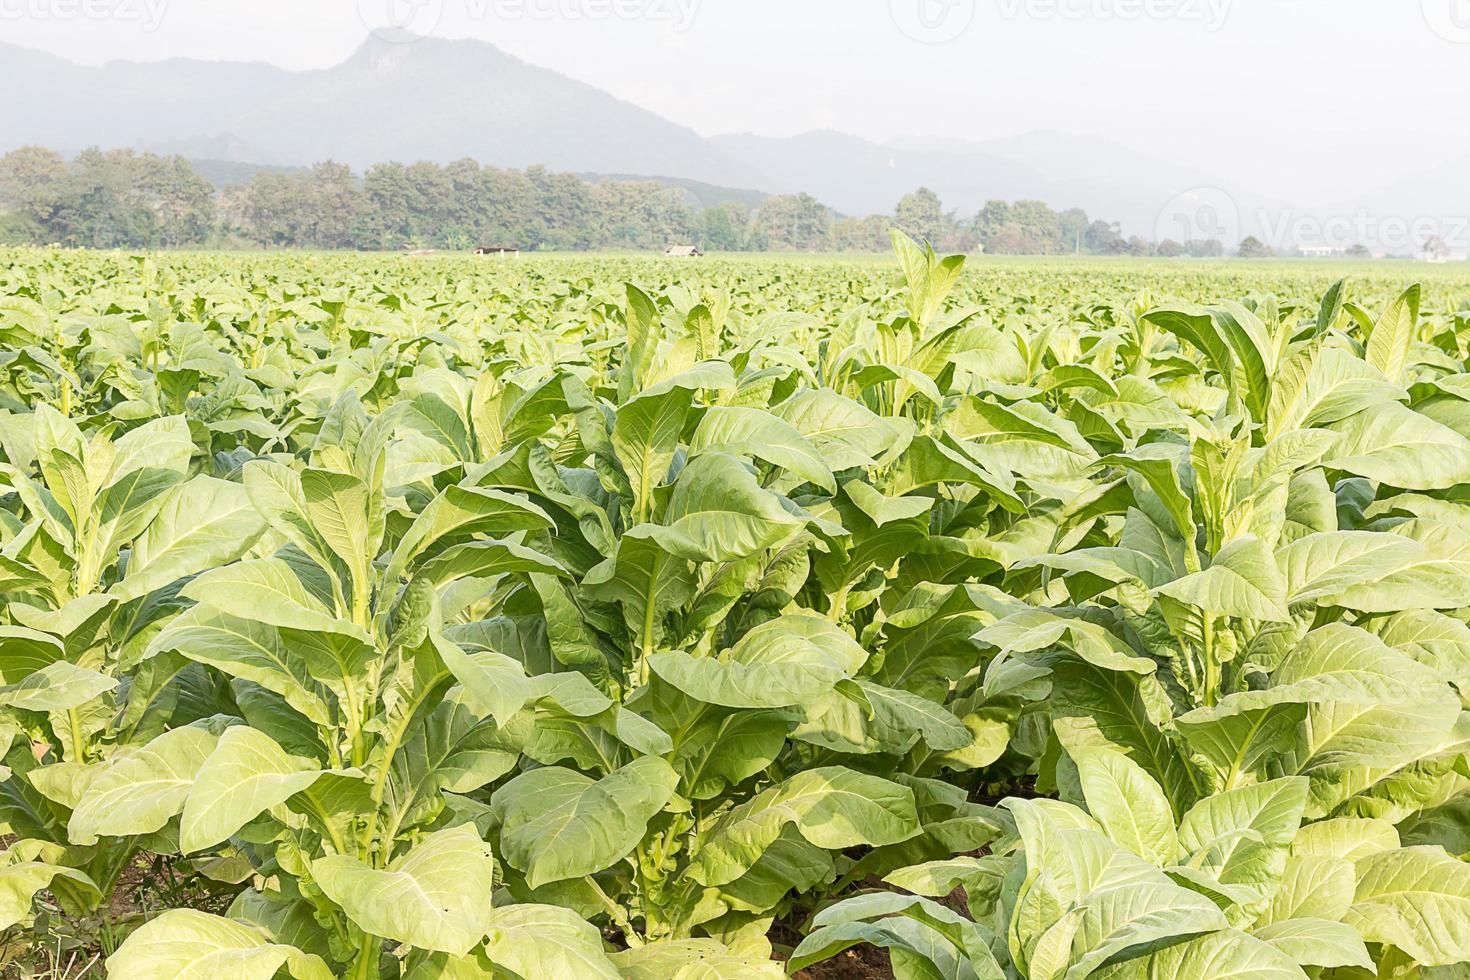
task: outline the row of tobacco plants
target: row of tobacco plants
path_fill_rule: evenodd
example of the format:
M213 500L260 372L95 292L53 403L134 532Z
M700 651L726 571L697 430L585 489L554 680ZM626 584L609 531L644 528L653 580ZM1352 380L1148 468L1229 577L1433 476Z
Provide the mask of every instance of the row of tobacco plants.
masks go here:
M596 262L525 270L353 258L330 266L212 257L128 261L63 253L16 253L0 301L0 744L7 746L0 786L0 921L15 946L89 920L109 923L112 979L779 978L867 943L886 949L897 978L979 980L1449 977L1470 958L1470 315L1422 307L1419 286L1395 295L1253 296L1208 307L1068 298L960 300L962 263L896 236L900 274L730 265L701 285L649 290L609 282ZM213 882L218 907L128 908L139 869L168 867Z

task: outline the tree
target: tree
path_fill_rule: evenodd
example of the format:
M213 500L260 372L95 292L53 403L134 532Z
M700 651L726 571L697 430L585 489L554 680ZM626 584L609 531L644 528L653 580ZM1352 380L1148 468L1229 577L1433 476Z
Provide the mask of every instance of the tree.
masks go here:
M1247 236L1239 245L1237 255L1242 258L1263 258L1273 256L1275 252L1254 236Z
M1172 239L1165 239L1157 245L1157 254L1162 257L1174 258L1184 254L1184 246Z
M803 193L798 195L780 195L767 198L757 209L755 223L771 247L778 250L801 251L820 250L826 246L832 219L830 211L810 195Z
M890 231L892 222L884 217L875 215L862 218L854 217L843 217L832 224L830 246L832 250L881 253L891 252L892 246Z
M51 150L27 145L0 158L0 211L12 216L14 234L26 237L50 234L58 210L67 191L68 165L61 155Z
M361 220L365 204L363 191L349 167L326 160L304 173L257 173L242 190L230 198L227 208L246 237L263 246L334 249L350 247L367 238L368 247L380 247L389 234L380 223L369 234Z
M1010 220L1010 206L1006 201L993 199L988 201L977 214L974 222L976 232L981 241L986 240L991 233L1003 226Z
M1146 254L1147 242L1124 240L1117 225L1091 220L1081 208L1058 213L1043 202L989 200L971 221L959 222L932 189L921 187L898 201L894 215L838 216L809 193L766 198L754 212L734 201L699 210L688 190L652 180L589 180L535 166L523 171L481 166L476 160L374 164L358 177L348 166L328 160L307 169L269 168L218 191L182 158L91 148L70 159L32 145L0 157L0 242L52 242L75 247L177 247L234 243L276 248L353 248L394 250L408 246L465 249L478 244L574 250L600 248L661 249L672 242L698 242L714 250L889 251L889 230L895 226L945 252L968 252L979 246L998 254Z
M1085 235L1086 250L1090 253L1100 255L1119 254L1122 241L1121 229L1119 224L1096 220L1089 225Z
M750 221L750 212L738 202L725 202L702 211L700 219L704 246L709 250L730 251L744 251L748 244L748 228Z
M1083 209L1073 208L1059 214L1058 219L1063 251L1081 255L1085 249L1087 234L1090 227L1088 215Z
M898 227L914 239L929 242L937 246L945 235L949 224L943 211L942 203L937 194L924 186L900 199L895 211L895 220Z

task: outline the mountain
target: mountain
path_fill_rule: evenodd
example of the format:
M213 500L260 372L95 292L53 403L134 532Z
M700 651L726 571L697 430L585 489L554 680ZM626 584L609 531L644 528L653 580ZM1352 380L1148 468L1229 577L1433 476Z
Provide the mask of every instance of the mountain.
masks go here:
M359 168L387 160L448 162L465 156L504 167L544 166L552 170L668 175L727 186L752 187L765 179L692 131L581 82L524 62L485 42L424 38L409 44L371 38L345 62L324 70L290 71L262 64L173 59L155 63L113 62L90 68L26 49L0 44L0 90L46 92L45 99L7 99L0 103L0 152L35 143L71 153L88 146L125 146L215 160L275 165L300 165L331 158Z
M1192 166L1172 164L1100 138L1045 131L982 141L911 137L882 143L827 130L780 138L746 134L706 137L587 84L522 61L483 41L422 38L408 44L371 37L343 63L321 70L291 71L265 64L172 59L154 63L114 62L87 68L51 55L0 43L0 91L46 93L46 98L0 100L0 153L31 143L71 153L89 146L124 146L210 161L211 180L223 185L247 179L253 167L292 168L331 158L358 169L389 160L446 162L467 157L504 168L533 166L588 175L652 175L706 205L732 199L754 207L766 194L807 192L843 214L890 214L901 196L925 185L962 216L972 215L989 199L1039 199L1058 209L1081 206L1094 218L1120 222L1124 233L1154 238L1218 237L1230 244L1251 233L1286 246L1277 230L1300 209L1264 199ZM1383 190L1381 207L1391 214L1434 214L1431 202L1456 200L1462 164L1420 182Z

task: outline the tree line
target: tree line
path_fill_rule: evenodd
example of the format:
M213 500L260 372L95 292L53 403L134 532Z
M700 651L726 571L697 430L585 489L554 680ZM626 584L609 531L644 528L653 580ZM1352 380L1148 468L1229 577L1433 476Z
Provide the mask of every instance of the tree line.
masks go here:
M479 245L508 245L530 250L661 249L672 243L688 243L719 251L888 251L888 230L895 226L946 251L1042 255L1224 254L1220 242L1155 245L1075 208L1058 212L1041 201L990 201L973 217L946 210L935 192L922 188L902 198L891 215L843 216L808 194L770 196L753 208L731 201L701 208L686 190L647 180L594 180L534 167L521 171L484 166L474 161L377 164L359 176L344 164L327 161L307 169L256 172L245 182L216 189L186 159L125 150L88 149L69 160L48 148L26 147L0 157L0 242L99 248L239 247L386 250L413 248L463 250Z

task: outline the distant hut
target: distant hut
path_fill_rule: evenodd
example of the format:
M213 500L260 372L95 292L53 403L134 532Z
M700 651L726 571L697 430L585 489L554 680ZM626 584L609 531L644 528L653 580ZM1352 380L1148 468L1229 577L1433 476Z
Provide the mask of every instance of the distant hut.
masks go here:
M664 254L668 257L681 258L695 258L702 257L704 253L696 246L692 245L671 245L666 250Z
M503 257L518 257L520 253L520 249L516 246L498 245L482 245L474 248L473 253L478 256L493 255Z

